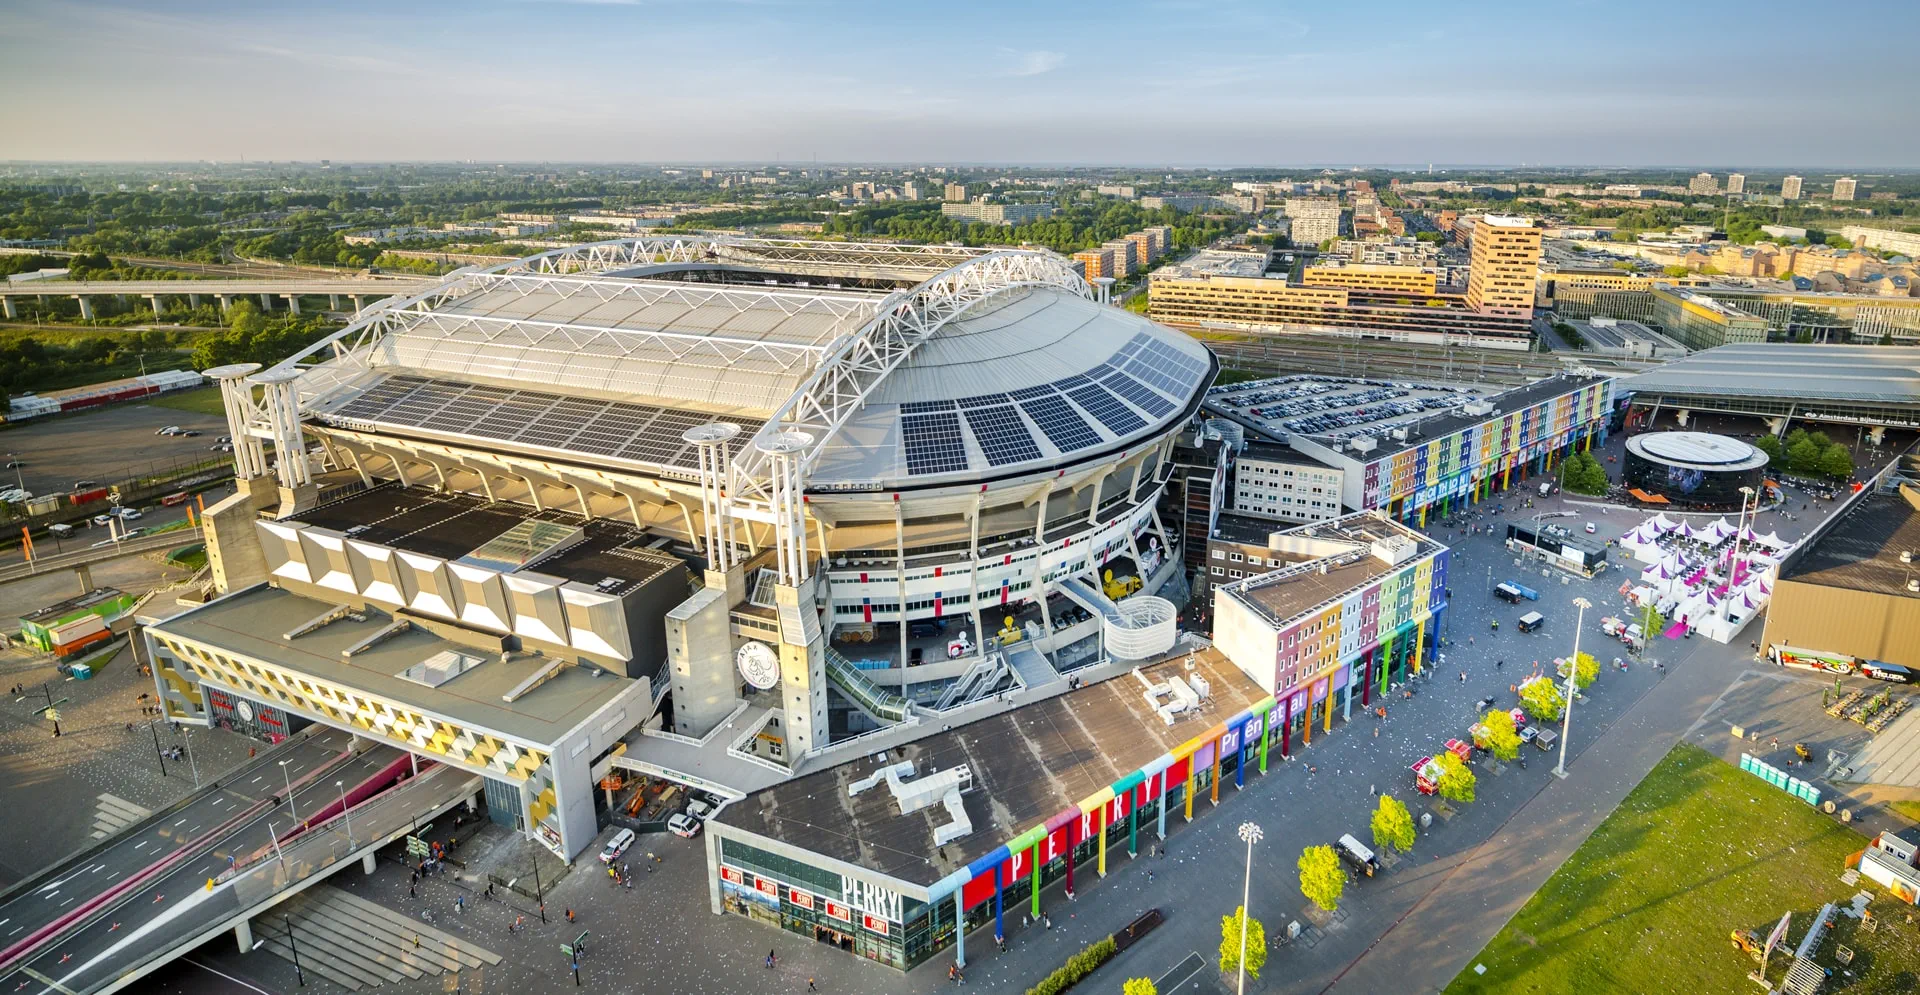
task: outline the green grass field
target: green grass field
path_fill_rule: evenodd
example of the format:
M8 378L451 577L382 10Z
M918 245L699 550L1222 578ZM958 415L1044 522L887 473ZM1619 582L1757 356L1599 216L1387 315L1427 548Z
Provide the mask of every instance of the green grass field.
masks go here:
M141 402L159 407L223 417L225 412L219 388L215 386L194 389L161 395Z
M1842 915L1817 954L1821 965L1834 968L1836 943L1855 949L1851 977L1837 969L1826 990L1851 993L1909 993L1920 989L1920 927L1905 918L1910 909L1865 878L1852 888L1840 882L1845 857L1867 845L1865 836L1694 746L1680 744L1657 766L1445 991L1447 995L1537 993L1758 992L1746 976L1756 965L1728 941L1731 929L1746 928L1765 934L1786 910L1793 913L1785 958L1776 953L1768 976L1778 985L1792 953L1823 902L1844 903L1855 891L1869 890L1882 925L1872 934L1859 933L1857 922Z

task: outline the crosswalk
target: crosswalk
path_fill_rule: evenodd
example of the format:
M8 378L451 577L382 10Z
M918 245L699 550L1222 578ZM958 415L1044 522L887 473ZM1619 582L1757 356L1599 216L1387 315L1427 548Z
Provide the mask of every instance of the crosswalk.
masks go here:
M150 815L152 810L143 807L109 793L98 794L91 838L102 839L112 835Z
M301 967L354 991L389 983L444 975L500 963L501 956L403 915L323 883L304 892L251 922L252 933L259 948L291 961L296 946ZM287 917L291 917L294 943L287 943Z

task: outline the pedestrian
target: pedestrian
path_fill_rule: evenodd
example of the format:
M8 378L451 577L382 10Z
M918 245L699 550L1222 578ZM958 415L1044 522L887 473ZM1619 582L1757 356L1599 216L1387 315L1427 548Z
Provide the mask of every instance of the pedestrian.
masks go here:
M996 933L995 937L994 937L998 950L1003 953L1005 952L1006 946L1005 940L1002 934Z
M1049 930L1051 929L1050 915L1043 913L1041 919L1044 929ZM1151 876L1151 872L1149 872L1150 878Z
M413 947L417 950L420 946L420 940L418 932L414 933L412 938L413 942Z
M810 992L818 992L814 979L810 977L807 983L807 990Z
M564 910L566 919L570 924L575 922L575 913L570 907Z
M249 746L248 751L248 758L251 759L256 756L256 748L252 746Z
M950 982L957 982L958 976L958 969L956 965L950 963L949 970L949 978Z
M765 959L765 965L767 969L773 969L775 964L776 958L774 951L770 949L768 954Z

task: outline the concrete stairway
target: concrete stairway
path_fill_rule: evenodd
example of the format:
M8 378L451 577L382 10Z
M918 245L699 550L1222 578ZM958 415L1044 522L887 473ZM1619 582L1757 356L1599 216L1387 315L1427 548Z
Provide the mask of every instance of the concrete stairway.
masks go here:
M391 982L411 981L500 963L501 956L440 931L429 925L322 883L252 921L253 935L261 947L291 962L294 951L287 941L285 916L291 916L301 967L354 991Z

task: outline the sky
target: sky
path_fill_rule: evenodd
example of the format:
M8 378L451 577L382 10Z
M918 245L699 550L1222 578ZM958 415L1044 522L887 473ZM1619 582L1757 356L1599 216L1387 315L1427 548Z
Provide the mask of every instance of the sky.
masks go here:
M1695 2L1608 0L1296 3L1289 0L1113 0L1065 3L988 0L487 0L79 2L0 0L0 160L465 160L585 162L748 161L1048 163L1189 166L1348 164L1661 165L1741 167L1920 167L1920 110L1912 70L1920 58L1920 4L1912 0Z

